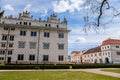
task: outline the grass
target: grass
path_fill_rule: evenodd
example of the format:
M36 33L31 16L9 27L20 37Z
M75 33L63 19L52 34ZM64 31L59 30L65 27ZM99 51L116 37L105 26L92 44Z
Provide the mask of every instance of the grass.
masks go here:
M11 72L0 72L0 80L120 80L120 78L118 78L107 76L95 74L89 73L78 71L23 71L25 72L21 71L13 71Z
M120 68L116 68L118 69L102 69L102 71L112 72L116 73L120 73Z

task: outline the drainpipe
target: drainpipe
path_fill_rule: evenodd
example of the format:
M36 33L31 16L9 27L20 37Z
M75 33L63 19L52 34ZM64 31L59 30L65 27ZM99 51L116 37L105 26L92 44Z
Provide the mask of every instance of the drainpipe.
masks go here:
M7 62L7 57L8 49L8 45L9 41L8 43L9 40L10 28L8 28L7 39L6 44L5 55L4 64L8 63Z
M37 55L37 64L39 64L39 48L40 44L39 46L40 38L40 31L39 29L38 38L38 44Z

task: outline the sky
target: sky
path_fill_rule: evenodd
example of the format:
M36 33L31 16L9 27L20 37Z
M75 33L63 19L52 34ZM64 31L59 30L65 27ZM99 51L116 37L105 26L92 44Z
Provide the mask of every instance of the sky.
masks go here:
M4 16L14 15L12 16L17 17L18 17L18 14L22 12L27 10L28 11L34 16L34 19L37 19L42 18L43 20L50 16L53 13L55 13L62 21L64 17L66 17L68 22L68 29L71 30L71 31L68 36L68 54L75 50L85 50L89 49L93 47L100 46L103 40L110 38L120 39L120 27L119 18L115 18L113 22L111 22L104 27L100 27L99 32L99 34L94 31L94 29L90 29L86 34L83 30L84 26L84 22L83 17L85 14L85 10L84 12L85 7L83 7L84 1L86 0L0 0L0 4L1 10L5 10L5 12ZM118 3L114 3L120 0L114 0L114 2L112 5L114 5ZM108 18L108 17L104 19L105 22ZM109 15L110 13L106 14Z

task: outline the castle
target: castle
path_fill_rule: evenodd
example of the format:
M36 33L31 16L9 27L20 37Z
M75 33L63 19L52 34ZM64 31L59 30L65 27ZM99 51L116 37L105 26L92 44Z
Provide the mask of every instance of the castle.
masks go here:
M20 64L31 64L50 63L63 63L67 62L68 52L68 33L71 31L67 29L67 21L65 17L63 21L60 21L54 13L46 20L41 20L41 18L38 19L40 20L33 20L33 16L30 15L30 12L26 11L24 12L19 14L18 18L13 18L13 16L11 15L7 17L2 17L0 20L0 63Z

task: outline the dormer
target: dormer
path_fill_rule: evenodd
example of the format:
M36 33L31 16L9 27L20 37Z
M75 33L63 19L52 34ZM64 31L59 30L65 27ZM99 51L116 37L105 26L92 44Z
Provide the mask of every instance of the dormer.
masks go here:
M34 17L30 16L30 12L26 11L22 13L19 13L19 19L26 20L34 20L32 18Z

